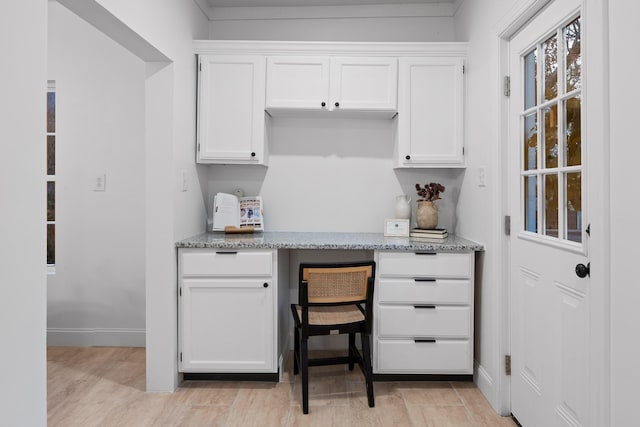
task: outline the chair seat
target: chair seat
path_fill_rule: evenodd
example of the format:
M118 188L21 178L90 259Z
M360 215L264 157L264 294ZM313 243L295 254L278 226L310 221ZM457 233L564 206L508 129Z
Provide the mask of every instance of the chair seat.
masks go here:
M365 318L361 310L356 305L344 305L340 306L315 306L309 307L308 316L309 314L309 325L317 326L326 325L339 325L360 322L364 322ZM296 311L298 316L298 320L302 319L302 307L296 304Z

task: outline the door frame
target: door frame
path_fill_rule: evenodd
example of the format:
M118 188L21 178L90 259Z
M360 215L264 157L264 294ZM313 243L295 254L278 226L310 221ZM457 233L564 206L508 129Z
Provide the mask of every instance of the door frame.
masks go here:
M590 236L589 259L595 263L591 276L591 294L589 332L593 350L590 354L589 366L593 369L589 395L591 426L606 426L610 425L610 265L610 218L608 209L610 181L609 157L608 38L608 0L583 0L581 14L586 30L582 35L584 45L589 47L585 52L584 80L589 82L589 87L584 89L583 117L586 124L585 135L590 139L586 155L586 162L589 174L603 178L598 180L586 178L587 199L599 202L590 204L589 221L595 223ZM511 380L505 371L504 355L510 354L510 302L509 269L511 260L509 238L500 228L501 242L499 258L502 264L500 270L500 284L496 300L498 311L498 354L500 370L496 383L500 415L509 415L511 406ZM502 19L495 28L499 47L499 76L501 89L503 77L509 75L509 59L510 39L534 16L554 0L520 0ZM499 122L501 153L498 172L501 184L499 202L502 216L509 215L508 174L508 150L510 138L509 119L510 98L503 95L501 90ZM602 58L602 60L588 61L589 57ZM603 141L600 145L590 141Z

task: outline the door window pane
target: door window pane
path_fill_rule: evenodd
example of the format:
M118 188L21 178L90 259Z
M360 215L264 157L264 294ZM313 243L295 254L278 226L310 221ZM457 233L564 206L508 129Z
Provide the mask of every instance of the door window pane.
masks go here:
M537 114L533 113L524 118L524 145L523 149L524 153L524 170L532 170L537 169Z
M55 264L55 224L47 224L47 264Z
M537 50L534 49L524 57L524 108L525 110L537 105L536 101L537 87Z
M537 220L537 176L526 176L524 179L524 211L525 219L524 217L525 230L530 232L537 233L538 229Z
M551 105L551 107L544 109L543 119L544 121L544 168L556 168L558 164L558 111L557 104Z
M557 83L558 79L557 72L558 68L557 49L557 37L555 35L543 43L544 67L544 100L550 100L555 98L558 94L558 87Z
M55 221L55 182L47 182L47 221Z
M566 92L581 88L581 63L582 59L581 54L581 39L580 35L581 25L581 19L578 17L564 28L565 50L566 64L565 68L566 88Z
M47 138L47 175L55 175L55 135L48 135Z
M567 240L578 242L582 242L582 187L581 172L575 173L568 173L566 177L566 200L567 236Z
M52 133L56 131L55 128L55 92L47 92L47 131Z
M576 166L581 165L581 100L580 96L567 99L564 103L565 107L565 127L566 149L566 166Z
M545 176L544 192L545 196L545 224L544 234L549 236L558 237L558 174L551 174Z

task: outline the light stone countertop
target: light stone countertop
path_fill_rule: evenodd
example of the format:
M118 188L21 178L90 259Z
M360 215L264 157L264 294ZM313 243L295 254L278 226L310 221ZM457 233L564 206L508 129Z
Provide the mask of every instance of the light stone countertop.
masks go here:
M455 252L461 252L484 251L484 245L450 234L448 238L433 242L429 241L415 240L405 237L384 237L382 233L315 232L261 232L253 234L226 234L222 232L207 232L176 242L176 248L206 248L229 249L320 249L418 251Z

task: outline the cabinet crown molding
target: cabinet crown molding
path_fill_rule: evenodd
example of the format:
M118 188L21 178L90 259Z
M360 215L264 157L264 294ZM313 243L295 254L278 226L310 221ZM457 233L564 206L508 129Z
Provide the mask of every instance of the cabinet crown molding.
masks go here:
M380 56L466 56L468 49L468 43L464 42L327 42L291 41L255 41L233 40L194 40L193 45L195 54L250 54L273 55L321 55Z

